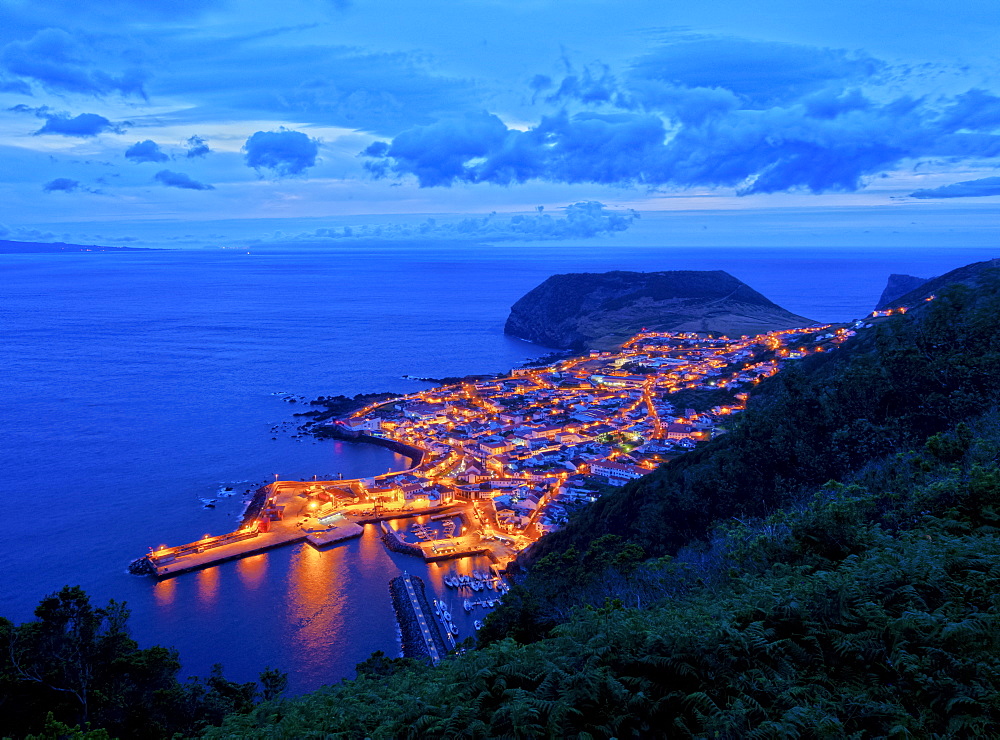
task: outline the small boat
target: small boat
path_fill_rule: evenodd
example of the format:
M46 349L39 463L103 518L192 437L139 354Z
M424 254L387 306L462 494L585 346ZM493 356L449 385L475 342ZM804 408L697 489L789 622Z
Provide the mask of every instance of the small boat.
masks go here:
M446 609L444 609L441 615L443 620L446 622L451 622L452 617L451 616L450 612Z
M473 606L470 602L470 601L466 599L463 604L464 609L468 612L472 610Z
M482 629L483 623L479 620L475 620L474 623L474 628L477 632L478 631Z
M459 635L459 630L457 626L453 623L449 622L448 627L451 634L457 636Z
M490 608L493 608L495 604L496 603L492 600L488 600L486 603L486 606Z
M435 611L435 614L439 616L441 615L441 606L439 602L435 599L433 602Z

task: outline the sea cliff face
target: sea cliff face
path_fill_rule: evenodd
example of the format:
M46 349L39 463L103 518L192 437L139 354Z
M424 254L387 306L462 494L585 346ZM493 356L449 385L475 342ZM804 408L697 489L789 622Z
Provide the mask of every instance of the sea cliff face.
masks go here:
M554 275L526 294L513 305L505 326L505 333L551 347L565 349L603 349L615 346L640 330L718 332L733 336L808 325L815 322L785 310L728 273L720 271L669 271L646 273L621 271Z
M930 279L917 277L903 274L890 274L885 287L876 306L876 310L880 310L885 307L890 305L899 298L927 283Z

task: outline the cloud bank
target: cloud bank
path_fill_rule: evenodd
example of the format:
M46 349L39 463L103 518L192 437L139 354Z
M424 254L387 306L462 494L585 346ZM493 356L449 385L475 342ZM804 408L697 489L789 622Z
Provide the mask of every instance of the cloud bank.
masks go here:
M300 174L315 165L318 152L318 140L310 138L304 133L281 128L277 131L258 131L248 138L243 147L246 164L259 172L263 169L269 170L279 177Z
M931 189L923 189L910 193L911 197L923 199L947 198L979 197L1000 195L1000 176L960 182Z
M56 178L43 185L43 192L72 192L78 188L80 184L78 181L67 178Z
M44 28L25 41L13 41L0 49L0 66L9 73L38 84L48 90L60 93L77 93L99 96L115 93L127 96L147 97L143 88L145 74L133 66L116 76L105 71L97 64L98 51L63 29L55 28Z
M203 157L211 152L206 140L199 136L195 135L188 138L186 143L189 147L186 154L186 158L192 158Z
M186 174L172 171L165 169L158 172L154 175L154 179L165 186L183 189L198 190L215 190L214 186L196 181L191 178Z
M421 187L446 187L458 183L522 184L531 181L676 188L731 187L741 194L805 191L814 193L858 191L871 178L912 159L935 157L993 157L1000 154L1000 98L977 88L949 98L876 97L861 86L876 87L888 73L886 64L863 55L797 45L718 39L673 43L640 58L619 78L605 67L570 70L560 82L538 75L529 84L536 97L550 90L545 101L562 106L525 130L511 127L490 112L471 113L404 130L389 141L376 142L364 151L367 169L376 177L413 176Z
M39 112L38 116L45 119L45 124L35 132L36 135L49 134L84 138L96 136L107 131L118 134L124 133L122 127L113 123L108 119L98 114L88 113L83 113L73 117L66 113L51 114L46 112Z
M137 163L152 162L161 162L169 160L169 157L162 151L157 143L148 139L136 143L127 149L124 155L127 159Z
M481 217L472 217L453 222L439 222L432 217L416 225L396 224L357 227L323 228L299 234L293 238L298 241L333 240L403 241L428 239L479 242L585 239L625 231L639 215L634 210L610 211L600 202L589 201L576 203L563 207L563 217L554 217L544 212L544 208L539 206L534 214L501 217L494 213Z

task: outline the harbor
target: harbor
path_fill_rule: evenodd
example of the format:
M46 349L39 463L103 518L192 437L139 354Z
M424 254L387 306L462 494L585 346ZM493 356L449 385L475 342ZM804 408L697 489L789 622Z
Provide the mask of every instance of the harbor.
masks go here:
M484 537L482 530L483 515L475 510L474 502L451 500L432 506L424 502L400 501L394 506L383 497L370 495L371 488L361 480L336 480L332 481L276 481L258 490L239 528L223 535L209 535L184 545L156 547L130 565L130 572L162 579L196 571L282 547L304 543L321 550L362 535L366 524L379 524L387 548L431 562L485 554L493 562L505 563L514 553L501 541ZM410 522L397 529L392 523L397 521Z

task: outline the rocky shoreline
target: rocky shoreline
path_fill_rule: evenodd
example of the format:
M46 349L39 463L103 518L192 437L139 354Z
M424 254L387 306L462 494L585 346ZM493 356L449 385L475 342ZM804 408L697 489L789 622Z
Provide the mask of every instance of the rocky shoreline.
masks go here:
M388 525L383 522L382 527L383 532L381 536L382 541L387 549L397 553L417 556L422 558L423 554L419 547L402 541L400 535Z

